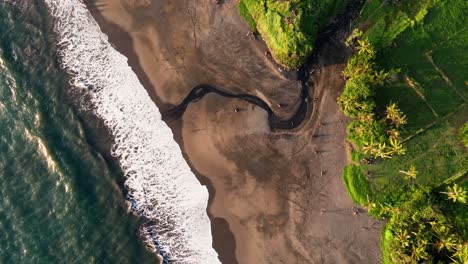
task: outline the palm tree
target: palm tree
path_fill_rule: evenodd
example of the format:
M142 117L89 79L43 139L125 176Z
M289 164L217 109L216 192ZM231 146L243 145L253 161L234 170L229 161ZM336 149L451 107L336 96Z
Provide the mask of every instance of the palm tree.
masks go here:
M386 118L388 119L398 128L403 125L407 123L406 116L398 107L396 103L390 103L386 108Z
M373 109L374 111L374 106L371 104L366 103L362 103L358 105L361 111L361 112L368 113L372 113Z
M398 139L390 138L390 145L392 149L391 148L391 152L392 154L403 155L406 153L406 150Z
M400 132L396 129L391 129L387 131L387 135L388 134L390 139L399 139L400 137Z
M373 121L374 119L374 113L362 113L364 114L359 114L357 118L359 121L364 122L369 122L369 123Z
M392 121L393 121L393 122L398 129L400 127L407 123L407 120L406 115L401 112L399 112Z
M416 238L417 240L417 242L412 245L411 255L413 259L417 260L419 264L419 261L425 260L429 257L429 253L427 251L427 245L430 243L425 239L420 238Z
M345 43L347 46L351 46L351 45L354 41L356 39L360 38L363 34L364 33L360 30L358 29L354 29L356 30L353 30L352 34L346 39Z
M365 127L361 126L358 126L354 128L354 130L355 134L360 136L364 135L366 131Z
M444 249L451 250L455 249L458 244L459 244L459 240L456 236L455 234L446 234L443 236L438 238L440 239L438 243L437 242L438 250L440 251Z
M376 144L373 142L364 142L362 147L362 151L363 150L365 154L371 154L375 153L376 147L377 149L377 144Z
M427 250L429 245L430 245L428 238L425 231L421 228L422 224L420 223L418 228L417 229L417 230L410 232L413 236L413 240L411 242L411 255L412 259L419 261L415 263L420 263L422 259L423 260L426 260L429 256L428 250Z
M447 194L449 200L450 199L454 201L452 202L456 202L467 203L467 191L462 188L455 183L451 188L450 185L447 189L447 192L439 192L442 193Z
M379 157L383 159L388 158L390 158L390 154L387 147L386 143L379 143L376 148L375 151L374 155L375 157Z
M358 54L361 55L365 56L366 59L370 59L374 57L375 53L375 51L369 41L365 40L358 40Z
M389 78L390 74L387 72L383 70L379 70L381 71L375 71L374 74L373 78L376 84L379 85L383 85L385 80L387 80Z
M397 114L399 110L397 104L395 103L390 103L386 108L386 118L392 120Z
M340 96L338 100L338 103L340 107L343 112L347 113L352 109L354 108L354 102L351 101L349 97L344 96ZM347 115L349 115L348 113Z
M454 264L464 264L468 263L468 242L465 242L465 243L458 245L456 251L451 258L453 262L454 260Z
M366 207L367 207L369 213L372 212L378 218L387 217L385 216L397 214L399 213L399 209L391 206L387 204L383 204L374 202L369 199L369 195L367 195L367 203ZM396 229L398 230L394 231L396 233L400 232L401 229Z
M416 179L418 172L415 166L414 165L410 165L410 166L407 171L403 170L400 170L399 172L407 176L408 179Z
M396 239L396 241L399 241L401 246L404 248L405 248L411 245L410 244L409 241L411 237L409 234L407 229L397 229L394 235Z

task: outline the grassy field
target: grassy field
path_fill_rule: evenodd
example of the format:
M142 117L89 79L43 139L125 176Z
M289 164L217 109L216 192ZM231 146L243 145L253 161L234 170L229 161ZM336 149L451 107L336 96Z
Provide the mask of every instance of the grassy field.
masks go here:
M461 131L468 118L468 23L466 13L468 2L463 0L424 0L418 1L402 0L398 1L370 0L364 6L361 18L355 25L364 31L364 36L377 50L376 63L385 70L400 70L398 76L377 89L375 97L377 112L384 113L386 105L395 101L409 119L402 132L406 154L388 159L377 159L370 165L362 163L360 170L368 173L370 190L361 182L353 186L348 185L357 181L346 179L347 169L344 174L346 186L354 202L359 202L355 197L369 194L370 200L368 207L372 215L379 217L386 217L390 220L384 229L382 240L383 263L440 263L458 260L454 263L468 263L468 207L466 203L448 201L446 193L448 188L455 183L468 191L468 149L463 143ZM401 171L409 171L412 165L418 171L413 179ZM443 241L453 239L458 246L443 247ZM444 225L446 231L442 234L436 225ZM458 258L459 252L464 252L466 259Z
M364 20L362 24L372 25L366 30L366 35L375 46L380 47L379 64L387 68L400 68L415 84L414 89L419 89L420 95L418 99L427 101L433 108L439 118L451 112L461 104L467 101L468 90L466 73L468 72L468 54L464 51L468 44L468 21L464 12L468 7L467 2L459 0L447 1L401 1L400 5L381 4L379 0L372 0L373 6L376 13L384 12L385 15L371 13L371 7L366 8L363 17L369 17L369 20ZM395 97L387 93L389 100L398 100L399 93L395 93ZM405 3L412 2L413 7L407 8ZM398 30L390 30L393 34L387 33L390 28L398 28ZM402 82L399 86L404 86L408 82Z
M433 126L409 140L405 144L407 151L406 155L397 156L387 160L382 160L370 165L363 165L366 170L370 172L372 189L375 194L382 193L383 190L389 190L398 189L403 185L416 183L416 184L428 186L439 186L448 178L460 172L468 170L468 149L461 144L459 130L464 122L468 121L468 108L465 104L465 106L448 118L437 123ZM408 181L403 174L398 171L405 170L413 164L419 173L414 181Z
M468 117L467 100L468 86L468 55L466 51L468 47L468 22L464 10L468 10L468 2L460 0L446 1L419 1L412 3L413 7L407 8L405 3L413 1L400 1L401 6L397 5L390 7L387 3L384 8L379 0L371 0L365 9L363 17L370 17L371 22L365 20L361 23L375 25L368 28L366 35L374 39L375 45L382 45L378 57L378 64L387 69L401 69L402 74L399 79L380 89L377 93L377 99L378 105L382 106L395 101L408 116L408 123L406 127L405 136L411 136L424 129L431 124L436 124L424 133L408 141L408 152L404 159L409 159L413 156L437 156L441 161L447 155L429 151L429 145L450 151L450 146L459 146L459 141L456 135L462 124L460 122ZM401 9L405 10L406 17L417 16L425 13L424 17L419 16L418 21L406 27L387 44L389 37L376 38L376 32L382 31L374 23L378 24L381 20L390 21L392 16L400 13ZM385 11L382 15L376 15L372 13L371 9L378 13ZM396 163L396 159L384 162L387 164ZM401 25L397 18L391 23ZM423 166L429 171L434 169L430 166ZM466 154L463 148L457 152ZM378 21L372 21L375 17L379 17ZM394 174L393 170L384 174ZM393 7L393 12L387 11ZM437 166L449 167L441 164ZM452 173L449 169L445 173ZM455 116L446 120L451 115ZM436 170L436 174L442 173Z
M253 31L257 31L261 34L267 45L274 59L280 64L288 68L298 68L312 51L316 36L320 27L324 25L334 16L345 7L348 0L311 0L307 1L297 0L282 1L272 0L240 0L238 4L238 9L240 14L250 26Z

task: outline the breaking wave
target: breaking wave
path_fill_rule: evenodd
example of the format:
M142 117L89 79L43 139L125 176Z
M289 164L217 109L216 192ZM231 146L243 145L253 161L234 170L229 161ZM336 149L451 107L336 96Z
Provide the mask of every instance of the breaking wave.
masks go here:
M55 24L54 28L58 38L59 52L62 65L72 76L72 85L85 92L90 101L94 113L104 121L114 139L114 143L111 150L112 155L118 159L126 178L125 187L129 190L128 198L132 205L132 210L149 220L139 229L151 251L157 251L167 262L182 263L220 263L212 246L210 222L206 212L208 197L207 189L200 184L184 159L170 129L161 119L161 114L127 63L127 58L113 48L82 2L78 0L46 0Z

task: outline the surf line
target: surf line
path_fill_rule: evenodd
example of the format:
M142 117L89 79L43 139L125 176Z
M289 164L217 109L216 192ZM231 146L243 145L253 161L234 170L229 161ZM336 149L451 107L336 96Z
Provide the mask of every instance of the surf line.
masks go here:
M209 195L206 187L202 186L184 159L180 148L174 140L172 132L162 119L158 109L128 64L127 58L121 54L109 43L108 39L81 0L45 0L53 21L61 66L69 73L73 87L83 94L93 113L103 121L113 139L113 143L110 152L118 161L125 178L124 185L128 192L127 198L132 204L132 211L143 217L146 221L140 228L140 233L149 249L165 256L165 261L172 263L220 263L217 254L212 246L211 224L206 211Z

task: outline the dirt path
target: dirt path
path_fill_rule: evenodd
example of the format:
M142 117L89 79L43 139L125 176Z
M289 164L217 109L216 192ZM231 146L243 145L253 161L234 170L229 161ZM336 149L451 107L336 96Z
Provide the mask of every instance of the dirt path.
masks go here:
M342 169L347 161L344 145L345 139L345 118L339 111L336 100L343 86L341 74L347 55L343 46L328 39L328 44L318 47L317 67L310 81L315 101L313 114L295 131L271 132L266 111L245 101L211 94L188 106L182 118L169 122L188 162L204 183L209 185L211 196L209 211L213 226L214 246L224 263L380 263L380 226L364 214L353 215L351 211L352 203L347 194L341 177ZM130 63L162 111L173 105L180 103L195 86L206 83L230 92L252 94L265 101L278 116L291 117L299 105L300 87L296 81L284 78L277 69L263 54L265 48L262 43L246 35L248 28L238 15L233 1L219 6L210 1L101 0L90 6L96 19L118 49L128 57Z

